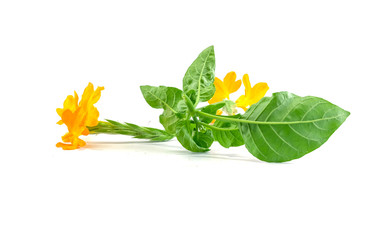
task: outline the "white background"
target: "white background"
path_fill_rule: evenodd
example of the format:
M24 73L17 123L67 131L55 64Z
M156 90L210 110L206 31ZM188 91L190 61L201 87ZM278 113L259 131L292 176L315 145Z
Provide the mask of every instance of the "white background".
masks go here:
M375 200L374 113L375 19L373 1L225 1L8 1L0 1L1 158L0 163L0 239L223 239L375 239ZM159 127L158 116L161 112L148 106L138 89L140 84L180 86L186 69L202 50L211 45L215 45L217 77L223 78L228 71L236 71L239 77L248 72L252 83L267 82L270 87L269 93L286 90L302 96L310 95L322 97L351 112L350 116L324 146L300 159L283 164L270 164L255 159L243 147L226 150L215 143L210 153L198 154L185 151L176 140L169 143L140 143L126 136L88 136L88 149L65 151L54 147L67 128L55 124L59 119L54 109L62 106L64 99L75 90L81 94L89 81L105 88L97 105L101 120L106 118L131 122L146 126Z

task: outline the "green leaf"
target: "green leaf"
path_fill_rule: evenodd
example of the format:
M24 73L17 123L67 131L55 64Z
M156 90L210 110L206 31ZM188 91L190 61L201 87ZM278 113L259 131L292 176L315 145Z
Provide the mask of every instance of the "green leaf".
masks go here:
M160 109L164 109L164 111L159 118L160 122L164 127L166 131L174 135L176 131L176 125L178 121L180 121L183 116L183 112L186 111L186 107L185 103L182 98L182 90L172 87L161 86L157 87L146 85L140 87L140 88L145 99L150 106L154 108Z
M225 129L225 131L223 130L218 130L212 129L214 139L219 142L222 146L226 148L233 147L241 146L245 143L238 128L238 124L229 122L217 121L212 126L217 127ZM239 115L236 115L231 117L235 118L239 118L241 116Z
M186 95L190 98L192 102L196 105L200 102L205 102L212 98L215 92L214 80L215 76L215 60L214 47L210 46L201 52L195 61L191 65L188 69L183 79L183 90Z
M164 109L168 109L175 113L179 112L179 111L181 107L180 103L182 99L182 91L179 89L172 87L161 86L157 87L146 85L142 86L140 86L140 88L144 97L147 102L151 107L159 109L163 108Z
M176 131L176 127L178 122L181 121L182 116L181 118L180 114L172 112L170 109L165 109L161 115L159 116L159 120L160 122L163 126L166 131L172 134L174 134Z
M204 107L200 110L203 112L215 115L217 111L218 110L222 108L225 104L225 102L219 102L217 103L211 104ZM213 121L211 120L213 119L201 116L200 115L199 120L205 123L209 123Z
M331 103L321 98L309 96L307 97L302 97L286 92L273 93L272 97L263 98L256 104L252 105L242 117L242 119L256 122L254 123L239 122L239 127L247 148L249 152L259 159L268 162L283 162L299 158L321 146L334 133L350 114L350 113Z
M194 141L201 147L207 148L211 147L212 144L214 140L212 133L210 130L208 130L204 132L199 132L193 136Z
M176 136L178 140L184 148L190 151L195 152L204 152L209 151L209 147L212 143L210 145L209 141L212 141L207 136L202 137L200 133L198 137L193 137L194 124L191 124L189 120L184 120L186 121L181 121L177 123L177 127ZM195 138L196 140L193 139Z

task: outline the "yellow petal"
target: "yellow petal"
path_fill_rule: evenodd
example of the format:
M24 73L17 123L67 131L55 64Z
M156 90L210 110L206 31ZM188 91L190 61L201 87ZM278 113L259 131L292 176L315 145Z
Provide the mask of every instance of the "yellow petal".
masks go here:
M232 93L236 92L240 87L241 85L241 80L236 81L236 73L233 71L227 74L224 79L224 83L226 92L226 98L229 99L229 94Z
M65 150L70 150L79 149L77 148L82 147L86 145L86 144L87 143L82 140L78 138L78 140L73 142L74 143L66 143L58 142L56 145L56 147L60 147Z
M76 114L74 114L69 110L67 110L63 112L61 117L63 122L68 128L69 130L73 125L75 120Z
M211 104L215 103L220 102L224 99L223 98L217 97L214 96L214 97L209 100L208 103Z
M77 108L78 106L78 102L79 98L77 93L76 92L75 90L74 93L74 103Z
M86 105L90 99L94 91L94 88L92 83L90 82L86 88L85 89L80 102L79 105L80 106Z
M92 95L90 100L90 104L94 104L100 99L101 95L101 91L104 90L104 87L97 87L97 88L93 94Z
M215 77L214 83L216 90L214 96L207 102L210 104L214 103L219 102L225 99L225 88L224 84L220 79Z
M245 92L250 91L251 89L251 85L250 83L248 74L244 74L243 78L243 82L245 87Z
M75 111L75 110L77 107L76 103L75 105L75 100L73 96L72 95L68 95L65 101L64 100L63 108L64 110L68 109L72 111L72 112Z
M245 104L245 95L241 95L236 101L236 104L238 107L246 105Z
M56 147L60 147L65 150L74 150L79 148L78 144L68 144L59 142L59 143L56 144Z
M269 89L268 84L263 82L259 83L257 83L251 90L251 95L249 99L249 105L251 105L257 103L260 99L264 97L266 93Z
M210 104L214 103L219 102L225 99L229 99L229 95L239 89L241 85L241 80L236 81L236 73L232 71L228 73L225 77L223 81L216 77L215 78L214 84L216 89L214 96L207 102Z
M257 84L252 88L250 83L248 74L243 75L243 81L245 88L245 95L240 96L237 100L236 103L237 107L239 107L245 110L246 111L249 106L256 103L262 98L264 97L269 88L267 84L267 83L262 82Z
M72 140L73 135L69 132L67 133L63 136L61 137L63 142L71 142Z
M98 123L99 112L96 107L92 106L91 105L87 113L86 121L84 125L87 126L96 126Z
M79 147L84 147L86 144L86 142L79 138L77 138L77 143Z
M60 117L61 117L64 110L64 109L61 108L57 108L56 111Z
M82 133L82 135L86 135L85 136L89 135L89 131L87 127L86 127Z

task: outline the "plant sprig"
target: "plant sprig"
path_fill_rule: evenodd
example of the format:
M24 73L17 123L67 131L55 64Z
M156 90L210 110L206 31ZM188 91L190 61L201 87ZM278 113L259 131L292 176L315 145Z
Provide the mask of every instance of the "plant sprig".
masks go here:
M321 98L311 96L303 97L287 92L278 92L269 97L265 97L255 104L251 105L244 114L238 114L231 116L216 115L217 110L222 108L227 103L224 101L197 108L199 102L206 102L212 98L215 92L214 80L215 76L215 60L214 47L210 46L201 52L197 58L188 69L184 77L182 90L173 87L144 85L140 87L142 93L147 103L152 107L158 109L164 109L159 119L165 130L140 127L136 125L127 123L123 124L109 120L105 123L101 122L98 126L90 128L90 133L113 133L130 135L139 138L162 141L167 141L175 136L182 146L192 152L207 152L214 141L226 148L245 145L248 151L258 159L269 162L284 162L299 158L321 146L340 126L351 113Z

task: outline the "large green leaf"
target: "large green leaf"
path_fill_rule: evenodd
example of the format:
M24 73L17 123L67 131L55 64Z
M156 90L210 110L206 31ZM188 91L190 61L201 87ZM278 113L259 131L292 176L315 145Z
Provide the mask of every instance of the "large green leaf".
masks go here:
M191 65L188 69L183 79L183 90L185 94L189 97L194 104L198 104L199 102L203 102L207 101L212 98L215 92L214 80L215 76L215 60L214 47L210 46L201 52L195 61Z
M182 98L182 90L172 87L161 86L157 87L145 85L140 87L140 88L145 99L150 106L154 108L160 109L164 109L164 111L159 118L160 122L168 133L175 134L176 130L176 125L178 121L180 121L183 116L182 112L186 109L186 105Z
M299 158L321 146L338 128L343 123L350 113L331 103L321 98L309 96L307 97L302 97L286 92L281 92L272 94L272 97L266 97L262 99L256 104L251 106L241 118L252 122L243 122L239 123L240 130L246 145L248 151L261 160L272 162L283 162Z
M241 146L245 143L238 128L238 124L229 122L219 121L214 121L216 122L212 125L215 127L221 128L223 130L218 130L212 129L214 139L219 142L222 146L226 148L233 147ZM232 116L232 118L238 118L241 116L239 115L235 115L237 116Z
M197 136L193 136L194 124L191 124L189 120L184 120L186 121L180 121L177 123L177 127L176 136L178 140L184 148L190 151L195 152L204 152L209 151L209 145L210 147L214 139L210 136L211 132L202 133L198 133L198 135Z

